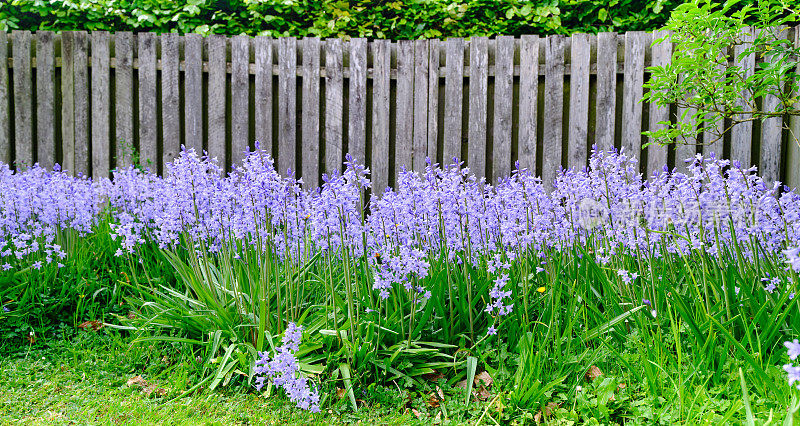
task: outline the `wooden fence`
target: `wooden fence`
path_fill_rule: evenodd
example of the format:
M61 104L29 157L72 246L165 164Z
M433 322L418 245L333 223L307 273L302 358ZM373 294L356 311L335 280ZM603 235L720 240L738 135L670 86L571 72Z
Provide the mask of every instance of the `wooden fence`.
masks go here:
M759 166L764 177L800 185L800 156L779 119L737 125L722 143L713 146L647 147L641 132L665 120L674 120L682 112L640 102L648 66L669 63L672 46L663 43L651 48L651 40L664 34L641 32L539 37L535 36L433 40L299 39L237 36L233 37L144 33L70 32L63 33L14 31L0 34L0 60L0 86L0 162L20 164L62 165L64 169L95 177L107 176L112 168L131 163L129 146L159 171L179 153L181 145L206 151L229 168L255 140L270 148L280 172L295 171L310 186L317 186L323 173L340 167L346 152L369 165L376 190L392 185L402 165L422 170L427 156L440 162L462 157L473 172L495 179L511 172L515 163L534 169L549 183L560 166L583 167L593 143L602 148L619 147L640 157L641 172L648 173L704 150L714 149L721 155ZM756 58L747 57L743 64L752 73ZM790 29L786 35L799 44L798 29ZM800 135L800 118L789 123ZM762 100L767 108L774 99Z

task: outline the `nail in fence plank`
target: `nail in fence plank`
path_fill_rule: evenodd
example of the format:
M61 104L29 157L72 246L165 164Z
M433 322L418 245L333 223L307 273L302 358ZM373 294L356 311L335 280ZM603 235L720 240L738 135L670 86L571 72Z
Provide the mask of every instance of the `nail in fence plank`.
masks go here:
M382 193L388 184L390 154L389 152L390 134L389 124L390 112L390 40L375 40L372 44L373 67L372 126L372 158L371 175L374 195Z
M296 38L292 37L279 38L278 62L279 66L279 90L278 99L279 111L278 168L280 173L286 176L295 176L299 175L296 168L296 78L297 57Z
M354 157L357 162L366 162L366 136L367 66L367 40L363 38L352 38L349 44L350 52L349 104L348 152Z
M166 171L166 165L174 160L180 153L180 138L181 132L179 106L179 65L180 61L179 52L179 44L180 36L175 33L166 33L161 36L161 110L162 132L162 168Z
M574 34L571 38L571 65L570 88L569 123L568 146L568 167L578 170L583 170L587 164L588 127L589 109L590 52L590 40L588 34Z
M433 39L429 41L428 95L428 117L427 136L428 140L427 147L427 155L433 163L437 163L438 147L438 114L439 74L439 58L440 40Z
M512 110L513 98L513 82L514 36L499 36L496 40L495 71L494 105L493 147L491 156L493 175L493 182L498 183L499 179L510 175L511 169Z
M753 125L752 120L735 124L731 130L731 160L738 161L741 163L741 167L746 168L751 167L753 160L751 154L753 131ZM741 78L746 79L753 75L755 70L755 52L742 57L742 55L755 38L752 28L747 28L742 36L743 44L735 46L734 52L736 64L741 70ZM750 97L746 93L742 93L742 97L737 100L736 105L740 107L745 111L753 110L754 99L747 99ZM750 118L750 114L737 114L733 120L746 120Z
M207 112L208 154L210 158L216 158L221 168L225 170L228 164L226 148L226 69L227 65L226 48L227 37L217 34L206 37L208 53L208 108Z
M547 190L553 190L555 177L562 164L562 134L563 112L564 58L564 53L566 41L565 37L558 35L551 35L546 38L545 48L545 85L543 141L543 169L541 173L544 185Z
M597 50L597 75L595 141L599 149L606 151L614 148L615 130L615 119L617 75L617 34L612 32L598 33Z
M110 113L109 36L108 32L95 31L91 33L91 54L92 58L91 85L92 106L91 111L91 152L92 176L94 180L109 177L110 161L110 127L109 123Z
M9 102L9 84L8 63L7 59L0 62L0 161L6 164L10 164L11 160L10 131L11 122ZM7 45L8 47L7 35L6 31L0 31L0 58L8 58Z
M79 175L88 176L90 166L89 135L89 99L90 95L89 91L88 72L88 39L87 32L83 31L77 31L75 35L74 95L75 107L75 174Z
M240 164L249 150L249 65L249 51L250 37L246 35L239 35L231 38L231 153L232 163Z
M396 120L394 182L395 186L400 172L404 166L408 171L412 169L414 114L414 42L410 40L399 40L397 44L397 80L396 103Z
M115 36L115 51L116 66L114 71L115 75L115 103L114 107L115 115L115 152L116 158L115 167L119 169L132 165L131 150L134 146L133 103L133 34L129 32L116 32Z
M203 98L202 94L203 82L202 62L203 42L202 36L198 34L186 34L184 46L185 65L184 88L184 117L185 149L194 149L198 155L203 155ZM258 109L258 98L255 105Z
M61 88L61 117L62 151L61 168L74 174L75 158L75 113L74 90L75 32L62 32L62 46L61 53L62 57Z
M341 170L343 157L342 146L343 124L343 59L342 40L337 38L325 40L325 64L326 68L325 85L325 173L331 173L336 170Z
M413 170L418 171L424 171L426 166L427 148L428 104L428 77L429 42L426 40L416 40L414 43L414 84L413 82L414 96L413 151Z
M462 130L463 77L464 61L464 38L449 38L446 42L446 61L444 127L443 164L447 165L451 164L455 158L462 160L461 150Z
M33 163L32 95L31 54L31 32L15 30L12 33L12 52L14 64L13 72L14 114L15 163L17 167L24 166L31 167Z
M467 164L471 172L480 178L486 176L487 115L488 93L488 37L472 37L469 43L470 60L469 97L468 143Z
M56 153L55 140L55 66L54 34L50 31L36 31L36 59L37 67L36 72L37 144L37 161L42 167L50 169L54 166Z
M646 176L655 173L659 173L667 163L668 158L667 151L667 146L661 146L656 143L653 138L649 138L651 143L647 148L647 165ZM670 38L668 38L652 47L652 66L666 66L671 62L672 48L672 43ZM651 102L649 105L649 130L656 131L666 126L658 123L670 121L668 106L660 106ZM653 38L655 40L670 36L669 31L653 31Z
M140 165L148 166L153 170L158 171L157 130L157 115L156 49L156 40L153 33L137 33L138 45L138 54L139 66L138 70L139 84L138 96L139 100L139 145Z
M724 118L715 123L705 122L702 137L702 152L705 158L710 156L712 152L716 154L716 158L720 158L723 154ZM723 65L719 65L715 68L720 72L721 78L718 80L723 84L725 76L725 70ZM723 47L722 56L717 60L727 62L728 55L727 48ZM716 114L707 114L706 118L711 119ZM719 97L722 95L717 92Z
M319 186L319 165L320 121L320 38L305 38L303 49L304 72L303 76L302 117L302 174L304 185L308 188L315 188Z
M800 116L794 115L790 117L789 128L790 126L789 139L787 153L787 172L786 181L788 185L794 188L800 186ZM794 46L800 49L800 26L794 27ZM794 80L794 96L800 96L800 81ZM800 76L800 63L794 72Z
M629 157L640 158L642 141L642 105L641 100L643 93L645 49L648 43L649 34L642 31L634 31L625 33L624 84L623 88L622 135L622 146L624 151Z
M760 161L759 171L761 176L768 185L780 179L780 163L782 156L782 132L783 128L782 117L771 117L762 121L761 128ZM763 111L770 112L775 111L780 104L780 100L774 93L767 93L764 97L762 106ZM771 32L779 39L784 39L787 35L785 27L773 27L762 30ZM769 54L765 56L765 62L772 63L778 61L779 57L775 54ZM782 91L784 88L772 88L776 91Z
M522 35L520 43L520 85L518 158L520 170L527 168L531 173L536 173L537 147L537 110L539 55L539 37L535 35Z

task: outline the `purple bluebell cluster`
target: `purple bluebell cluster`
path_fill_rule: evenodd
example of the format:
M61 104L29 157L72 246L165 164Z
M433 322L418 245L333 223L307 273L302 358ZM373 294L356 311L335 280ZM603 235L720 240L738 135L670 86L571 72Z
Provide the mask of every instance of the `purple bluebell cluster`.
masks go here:
M782 367L787 374L788 383L791 387L796 382L800 382L800 366L794 366L791 362ZM784 345L787 349L787 353L790 359L793 361L800 355L800 343L797 338L792 341L788 341L784 342ZM800 389L800 384L796 385L797 389Z
M255 386L259 390L265 385L266 381L270 381L277 387L284 389L291 401L296 402L296 407L313 412L320 412L319 404L320 400L318 389L309 384L308 379L300 373L298 363L294 354L298 351L302 338L302 327L290 322L283 336L282 345L277 348L273 358L268 352L261 352L253 370L256 375Z

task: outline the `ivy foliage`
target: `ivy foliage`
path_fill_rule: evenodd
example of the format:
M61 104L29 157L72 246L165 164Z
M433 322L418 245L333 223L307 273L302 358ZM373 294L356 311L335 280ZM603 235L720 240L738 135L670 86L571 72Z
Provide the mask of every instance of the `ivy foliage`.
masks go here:
M685 0L544 0L532 1L510 0L353 0L99 0L0 0L0 30L9 31L14 29L67 31L72 30L144 31L235 35L240 34L278 36L358 37L404 39L532 34L569 34L577 32L594 33L605 31L649 30L665 24L672 10Z

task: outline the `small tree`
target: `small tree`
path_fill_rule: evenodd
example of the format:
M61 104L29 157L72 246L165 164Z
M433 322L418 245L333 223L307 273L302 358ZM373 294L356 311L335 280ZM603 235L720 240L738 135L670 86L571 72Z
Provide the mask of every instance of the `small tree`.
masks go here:
M671 31L671 35L654 41L654 45L671 39L674 48L671 63L665 66L650 67L651 78L644 86L650 90L643 99L661 106L673 104L686 110L676 123L663 122L659 130L644 132L655 143L666 145L671 143L694 144L703 129L722 129L701 144L721 143L724 133L740 123L777 117L800 115L800 80L797 73L800 57L800 47L794 46L786 36L786 25L800 21L800 13L785 0L760 0L754 5L751 1L731 0L722 5L711 0L692 0L675 9L664 29ZM753 53L760 59L756 64L754 73L748 76L743 68L738 65L739 61ZM778 100L777 108L770 111L762 110L756 100L771 95ZM729 61L736 46L743 46L738 56ZM799 135L791 134L792 140L800 145Z

